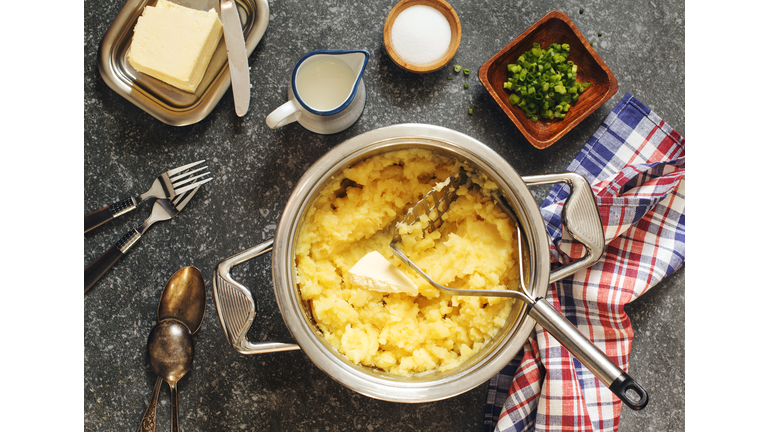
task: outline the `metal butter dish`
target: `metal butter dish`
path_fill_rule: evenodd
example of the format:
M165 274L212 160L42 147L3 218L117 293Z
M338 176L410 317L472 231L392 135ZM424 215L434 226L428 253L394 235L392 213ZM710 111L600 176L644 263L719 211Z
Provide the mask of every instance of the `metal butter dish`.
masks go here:
M219 42L201 82L195 93L185 92L154 78L138 72L132 68L127 59L133 36L133 30L145 6L154 6L157 0L127 0L103 38L98 51L98 67L102 77L109 87L128 100L148 113L166 124L177 126L189 125L198 122L207 116L230 87L231 83L225 42L223 37ZM251 54L262 37L267 27L269 19L269 8L267 0L237 0L236 5L242 22L247 54ZM219 2L206 0L171 0L176 3L201 10L215 9L219 12Z

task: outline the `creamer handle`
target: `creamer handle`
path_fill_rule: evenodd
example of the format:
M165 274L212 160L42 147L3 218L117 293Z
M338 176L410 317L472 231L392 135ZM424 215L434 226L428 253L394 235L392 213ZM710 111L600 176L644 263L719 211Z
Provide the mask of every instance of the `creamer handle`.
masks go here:
M272 129L276 129L284 126L298 120L301 115L301 112L296 102L289 100L268 115L265 120L267 125Z
M262 342L252 343L247 338L247 334L256 315L256 304L249 289L233 279L230 273L231 268L257 257L272 250L273 240L269 240L258 245L241 252L220 262L212 275L212 283L215 303L219 319L228 341L234 349L242 354L255 354L294 350L301 349L295 343L287 342Z

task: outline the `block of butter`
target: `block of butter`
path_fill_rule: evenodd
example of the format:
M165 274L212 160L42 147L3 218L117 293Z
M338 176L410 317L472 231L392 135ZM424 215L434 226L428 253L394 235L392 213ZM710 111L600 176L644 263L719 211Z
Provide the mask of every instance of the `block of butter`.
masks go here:
M214 8L207 12L188 8L163 0L158 0L156 7L146 6L136 25L128 58L132 67L138 71L163 81L175 87L188 92L194 92L200 83L222 35L222 25Z
M419 296L418 287L401 271L378 252L374 251L367 254L362 258L348 271L347 275L348 283L357 287L374 291L393 293L404 293L410 296Z

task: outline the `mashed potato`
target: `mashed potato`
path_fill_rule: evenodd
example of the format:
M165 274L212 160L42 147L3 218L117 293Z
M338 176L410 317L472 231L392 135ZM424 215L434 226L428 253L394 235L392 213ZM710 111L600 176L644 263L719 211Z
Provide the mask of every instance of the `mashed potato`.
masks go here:
M494 336L508 319L514 300L495 297L470 297L445 295L431 286L395 257L389 247L392 236L392 223L400 220L406 210L426 194L437 183L458 172L463 164L423 149L391 152L369 158L354 165L321 191L302 225L295 251L299 287L302 299L308 303L318 327L331 345L353 362L399 375L452 369L477 352ZM446 214L442 228L425 236L405 235L401 244L405 254L441 285L457 288L490 289L520 289L514 223L480 190L463 186ZM386 293L362 289L345 280L348 270L367 252L378 251L408 276L420 288L416 298L403 293ZM485 189L497 188L493 183L475 174L471 181Z

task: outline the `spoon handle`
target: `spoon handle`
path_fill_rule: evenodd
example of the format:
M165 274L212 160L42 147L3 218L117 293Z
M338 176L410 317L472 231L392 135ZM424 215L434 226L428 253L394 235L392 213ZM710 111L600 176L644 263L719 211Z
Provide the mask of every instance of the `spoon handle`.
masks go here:
M159 393L162 385L163 379L158 377L153 389L153 393L148 406L141 421L138 432L154 432L156 423L156 410Z
M171 413L171 432L179 432L178 404L177 393L177 389L175 383L169 383L170 389Z

